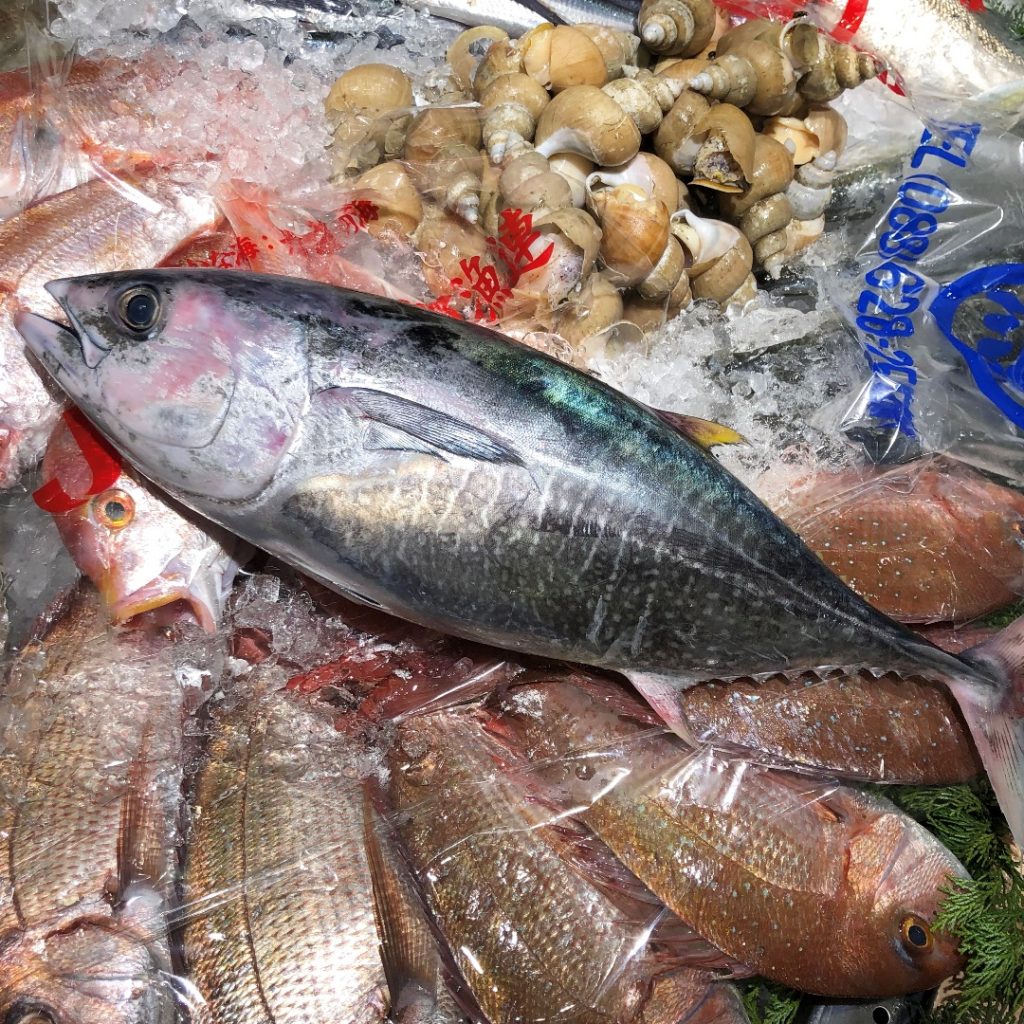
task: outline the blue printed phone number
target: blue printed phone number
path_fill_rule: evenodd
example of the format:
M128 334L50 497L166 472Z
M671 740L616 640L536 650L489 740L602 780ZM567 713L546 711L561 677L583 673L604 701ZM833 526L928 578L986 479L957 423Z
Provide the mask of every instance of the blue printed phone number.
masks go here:
M890 387L876 389L868 403L869 416L880 426L915 438L912 405L918 378L912 355L900 345L916 331L912 315L918 311L926 280L911 267L927 253L941 216L957 198L944 178L935 173L917 173L903 180L887 217L888 230L879 235L877 249L881 262L864 273L865 286L858 296L856 325L861 332L866 357L873 374L886 378ZM924 131L910 165L917 170L930 160L965 168L981 130L981 124L937 126Z

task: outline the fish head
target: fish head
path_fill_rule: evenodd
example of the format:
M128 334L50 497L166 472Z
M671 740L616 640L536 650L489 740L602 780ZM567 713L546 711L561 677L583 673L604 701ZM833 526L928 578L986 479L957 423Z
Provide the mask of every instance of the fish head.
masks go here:
M15 320L30 350L115 446L160 483L202 505L209 498L235 502L254 496L266 486L297 434L310 395L303 319L272 298L274 279L220 270L167 269L100 274L51 282L46 287L68 315L71 329L30 313L20 313Z
M863 953L864 992L850 994L869 998L881 995L898 995L935 988L940 982L956 973L964 965L955 938L936 929L933 924L943 898L943 892L955 879L970 877L956 858L923 827L880 800L882 806L864 817L862 825L855 826L849 845L846 879L852 898L848 906L848 918L843 926L847 943Z
M42 486L34 493L38 504L51 513L63 541L80 570L93 581L114 621L122 622L143 613L181 601L189 607L200 625L209 632L215 632L245 545L216 528L201 526L184 511L162 496L124 464L77 409L66 412L52 434L42 464Z
M116 926L112 921L83 917L45 935L28 933L12 942L0 944L0 1018L8 1024L172 1024L181 1019L178 997L164 952L139 936Z

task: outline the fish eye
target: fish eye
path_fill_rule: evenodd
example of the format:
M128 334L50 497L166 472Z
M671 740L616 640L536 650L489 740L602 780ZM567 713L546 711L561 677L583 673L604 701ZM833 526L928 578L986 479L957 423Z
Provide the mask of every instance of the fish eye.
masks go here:
M932 932L927 922L915 915L907 915L901 925L901 933L904 944L909 951L926 951L932 946Z
M49 1010L36 1006L31 1006L20 1002L11 1006L3 1018L3 1024L56 1024L56 1018Z
M95 496L92 500L92 506L93 514L98 522L104 526L115 530L123 528L131 522L135 513L135 507L133 499L124 491L117 489L112 489Z
M121 321L133 332L144 332L150 330L156 323L160 308L160 296L151 286L141 285L127 290L118 298L117 309Z

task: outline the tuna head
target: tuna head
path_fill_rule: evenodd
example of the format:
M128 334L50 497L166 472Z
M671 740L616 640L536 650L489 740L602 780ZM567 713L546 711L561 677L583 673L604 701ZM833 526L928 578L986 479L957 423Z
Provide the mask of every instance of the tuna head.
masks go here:
M139 937L102 921L80 920L43 936L25 935L0 941L0 1018L8 1024L172 1024L181 1017L178 1000L164 956Z
M295 437L309 394L304 321L267 301L262 291L273 287L273 279L215 271L158 270L95 275L52 282L47 288L69 315L72 331L32 314L19 314L18 325L30 349L83 410L135 463L184 494L236 501L256 495L267 483Z
M848 817L851 831L846 864L846 912L836 931L836 969L862 979L863 989L848 994L862 998L929 990L961 969L963 962L954 939L932 927L944 890L954 879L969 877L958 861L926 830L885 801L862 794L851 795L849 800L830 805L833 811Z

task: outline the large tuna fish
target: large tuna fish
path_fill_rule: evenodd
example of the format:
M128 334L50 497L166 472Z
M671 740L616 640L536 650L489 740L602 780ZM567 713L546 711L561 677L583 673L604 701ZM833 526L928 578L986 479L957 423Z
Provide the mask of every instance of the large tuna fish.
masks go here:
M97 275L54 282L47 287L71 318L72 331L29 313L18 319L28 345L86 413L143 472L193 508L343 592L422 624L499 646L610 668L625 673L670 724L684 731L677 694L693 682L834 667L892 671L945 681L956 695L1014 833L1024 840L1024 702L1009 684L1011 663L1019 654L1021 627L962 659L942 651L875 610L840 581L797 537L707 452L708 425L672 422L579 371L483 329L386 300L297 280L206 270L167 270Z

